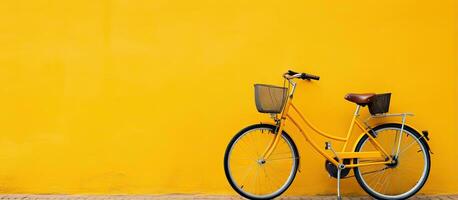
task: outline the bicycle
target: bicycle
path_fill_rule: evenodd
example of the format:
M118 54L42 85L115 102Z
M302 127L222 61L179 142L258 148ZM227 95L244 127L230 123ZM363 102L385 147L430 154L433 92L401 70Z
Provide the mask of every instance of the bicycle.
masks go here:
M414 115L408 113L388 114L391 93L381 94L368 93L364 94L346 94L345 99L356 104L356 108L346 137L340 137L328 134L318 129L308 121L293 103L293 98L297 84L294 79L311 80L320 80L319 76L303 73L298 73L290 70L283 75L284 79L283 87L261 84L255 84L255 101L257 109L260 113L269 113L274 122L270 124L254 124L243 129L235 135L228 145L224 157L224 166L225 174L232 188L243 197L250 199L271 199L277 197L287 190L295 178L298 169L300 158L298 150L294 142L284 128L287 121L292 123L315 151L325 157L325 168L330 176L337 179L337 198L341 200L340 187L340 181L344 178L354 177L365 192L377 199L406 199L417 193L427 181L431 165L428 131L420 132L406 124L406 117ZM341 151L335 151L330 142L325 142L324 151L305 133L303 127L292 114L293 110L302 122L303 122L315 132L327 138L345 143ZM373 127L369 126L369 120L383 117L401 117L402 123L384 123ZM358 138L351 149L348 149L350 137L355 125L363 131ZM360 108L367 106L371 115L365 120L360 119ZM350 169L354 170L354 175L349 177ZM408 172L408 176L403 175Z

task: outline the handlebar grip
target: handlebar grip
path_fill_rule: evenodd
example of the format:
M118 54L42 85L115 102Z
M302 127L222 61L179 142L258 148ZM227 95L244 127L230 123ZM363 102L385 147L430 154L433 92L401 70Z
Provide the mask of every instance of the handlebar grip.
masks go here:
M315 75L303 73L299 73L291 70L288 70L287 74L291 76L293 76L299 74L300 74L300 77L297 77L303 79L303 80L307 79L308 80L319 80L320 78L320 77Z
M320 77L315 75L303 73L301 75L302 80L303 79L309 79L316 80L320 80Z

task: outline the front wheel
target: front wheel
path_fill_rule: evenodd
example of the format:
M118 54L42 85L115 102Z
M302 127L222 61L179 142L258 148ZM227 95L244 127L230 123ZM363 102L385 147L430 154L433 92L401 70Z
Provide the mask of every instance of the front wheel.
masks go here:
M256 124L248 127L240 131L230 142L227 147L224 159L224 168L227 179L234 190L243 197L250 199L272 199L282 194L290 186L294 179L299 165L299 155L296 147L290 136L285 132L282 133L277 145L269 158L265 160L262 159L263 154L276 135L276 126L267 124Z
M412 196L422 188L426 181L429 175L431 164L429 148L424 138L416 131L406 125L401 133L401 124L382 124L372 129L372 134L379 145L394 159L394 163L379 165L373 165L358 167L354 168L355 177L362 188L373 197L377 199L395 200L402 199L406 199ZM354 152L376 151L374 144L368 135L364 135L357 144ZM372 160L358 159L354 159L355 164L374 161Z

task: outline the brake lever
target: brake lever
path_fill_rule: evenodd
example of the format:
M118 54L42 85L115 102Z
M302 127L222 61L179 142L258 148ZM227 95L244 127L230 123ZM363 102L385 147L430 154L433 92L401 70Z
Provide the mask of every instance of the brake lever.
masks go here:
M292 76L298 74L300 74L291 70L288 70L288 75Z

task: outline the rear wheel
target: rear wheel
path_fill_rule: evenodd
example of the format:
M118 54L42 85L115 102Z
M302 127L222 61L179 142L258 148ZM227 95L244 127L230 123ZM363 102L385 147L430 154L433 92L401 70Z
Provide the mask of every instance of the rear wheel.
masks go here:
M431 164L429 150L426 142L418 132L408 126L404 126L404 129L400 135L401 128L401 124L384 124L373 128L375 139L394 160L393 164L379 165L373 165L354 168L355 177L363 189L369 194L375 198L380 199L405 199L410 197L419 191L423 186L428 178ZM377 150L366 134L361 138L356 147L355 152L374 151ZM375 160L354 159L355 163L361 163L374 161ZM401 142L399 146L399 153L398 153L399 135L401 138Z
M299 165L299 157L297 149L291 137L285 132L283 132L276 147L269 158L265 160L262 159L262 155L274 138L276 127L272 125L264 124L257 124L248 127L240 131L230 142L226 150L224 161L224 168L227 179L234 190L242 196L251 199L272 199L282 194L290 186L294 179Z

